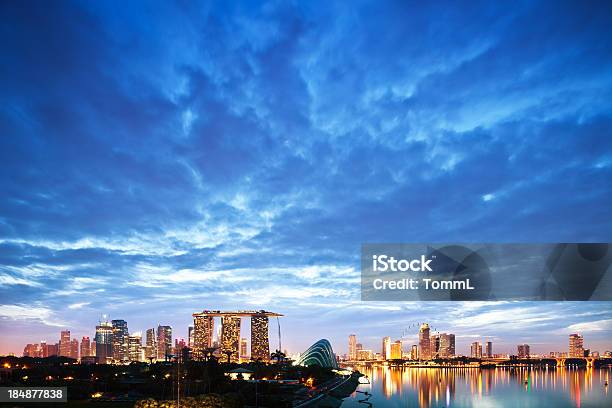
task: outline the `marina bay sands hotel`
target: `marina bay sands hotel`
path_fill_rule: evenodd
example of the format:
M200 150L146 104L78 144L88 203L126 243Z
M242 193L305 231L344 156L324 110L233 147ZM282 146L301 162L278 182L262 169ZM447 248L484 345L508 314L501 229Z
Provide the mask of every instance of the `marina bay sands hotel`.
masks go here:
M209 349L213 348L214 318L221 317L221 337L220 341L222 358L229 355L229 362L239 362L240 332L241 320L244 316L250 318L251 326L251 359L265 361L270 360L269 335L269 317L279 317L284 315L263 310L255 311L213 311L206 310L202 312L193 314L194 321L193 338L193 359L202 360Z

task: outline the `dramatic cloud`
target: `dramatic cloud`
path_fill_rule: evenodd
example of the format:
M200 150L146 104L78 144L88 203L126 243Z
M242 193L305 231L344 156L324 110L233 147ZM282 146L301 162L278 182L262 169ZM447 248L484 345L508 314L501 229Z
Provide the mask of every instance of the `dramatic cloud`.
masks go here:
M206 308L267 308L283 313L283 346L298 352L320 337L328 337L342 353L347 334L357 332L369 347L377 347L383 334L401 337L412 322L428 321L440 330L456 331L461 347L477 336L488 336L511 352L517 343L532 340L536 351L566 348L567 331L582 330L591 349L612 349L609 322L612 317L611 303L380 304L359 302L359 247L362 242L540 242L609 241L612 230L612 34L612 11L608 5L549 2L450 4L392 2L178 3L74 1L55 4L8 2L0 4L3 41L0 70L0 324L3 334L0 353L20 352L25 342L58 339L58 325L90 337L101 312L127 320L131 330L143 330L159 323L172 324L178 337L185 337L192 312ZM532 331L550 331L551 338L529 337Z

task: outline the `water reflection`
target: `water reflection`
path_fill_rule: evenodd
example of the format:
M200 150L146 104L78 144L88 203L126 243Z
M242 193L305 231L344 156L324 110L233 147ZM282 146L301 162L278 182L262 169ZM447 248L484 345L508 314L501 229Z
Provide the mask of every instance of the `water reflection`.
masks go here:
M371 401L375 407L396 406L449 406L466 407L479 405L496 406L528 406L532 407L547 406L573 407L590 406L612 406L612 399L608 392L609 377L612 369L544 368L531 369L526 367L488 369L466 368L404 368L380 366L358 368L370 378L370 385L360 385L359 390L372 393ZM355 397L346 400L343 406L347 408L360 406Z

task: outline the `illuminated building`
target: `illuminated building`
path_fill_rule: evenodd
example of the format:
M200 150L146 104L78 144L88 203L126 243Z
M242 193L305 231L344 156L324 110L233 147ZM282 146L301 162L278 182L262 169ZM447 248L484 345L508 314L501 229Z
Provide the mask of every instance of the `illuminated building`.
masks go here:
M326 368L333 368L337 369L338 365L335 354L333 352L331 345L328 340L324 339L318 341L306 350L300 357L296 363L296 365L305 366L310 366L317 365Z
M40 357L42 357L44 358L49 356L48 351L48 347L46 343L46 341L41 341L40 346Z
M47 356L55 356L59 355L59 344L51 344L47 345Z
M158 325L157 334L157 360L165 360L167 355L168 356L172 354L172 329L170 326L166 326Z
M202 313L193 313L194 323L194 351L193 349L194 358L199 359L203 359L205 349L220 346L213 341L214 325L213 317L221 317L222 322L221 327L220 343L221 353L225 355L225 360L230 354L230 361L238 361L239 357L240 337L240 319L248 316L251 320L251 359L256 359L268 361L270 356L269 348L268 322L270 317L279 317L283 315L263 310L253 311L238 311L234 312L214 311L204 310Z
M439 358L440 348L440 335L434 335L430 336L430 349L431 359L435 359Z
M251 359L256 360L254 361L260 360L265 362L269 360L270 356L268 330L268 317L265 315L253 315L251 318Z
M70 358L72 358L76 360L79 358L79 343L77 339L72 339L70 342Z
M142 339L142 335L139 331L128 336L128 355L129 361L134 362L138 362L143 361Z
M365 361L372 360L373 356L373 354L371 350L361 349L357 351L357 360L361 361Z
M194 335L194 328L193 326L189 326L188 329L188 346L189 348L193 348L194 342L193 333Z
M64 330L66 331L61 331L60 342L60 354L58 355L65 357L70 357L70 331L68 330Z
M421 360L431 360L430 339L430 329L428 324L424 322L421 326L419 330L419 356Z
M349 360L352 361L356 360L357 350L357 341L356 336L355 334L351 334L350 336L349 334L348 356Z
M491 341L487 341L485 344L485 357L490 358L494 357L493 356L493 346Z
M85 357L89 357L91 353L91 349L90 338L87 336L83 336L81 341L80 352L81 358Z
M391 358L391 340L389 336L383 338L382 343L382 356L383 360L386 360Z
M154 327L146 330L146 334L145 353L145 358L150 361L157 358L157 344Z
M107 321L100 321L98 326L96 326L96 333L95 337L96 347L96 359L99 364L109 364L112 360L112 346L113 328L111 323Z
M238 362L239 360L240 327L241 322L241 318L234 316L228 315L222 317L221 349L222 357L229 362ZM252 352L253 354L253 339L252 341ZM256 357L252 354L251 359Z
M24 349L23 353L23 357L40 357L40 352L39 345L37 344L27 344Z
M240 360L241 362L245 362L249 360L247 352L248 347L247 340L246 338L241 338L240 347Z
M410 353L410 359L413 360L418 360L419 356L418 355L418 346L416 345L412 345Z
M129 335L127 323L125 320L112 320L113 333L112 340L112 345L113 359L118 362L124 362L128 360L128 354L127 350L128 346L128 337Z
M470 354L472 358L482 358L482 346L480 342L473 342L470 349L471 353Z
M401 340L397 340L391 344L390 345L390 359L394 360L397 359L402 359L402 345Z
M455 334L450 334L444 333L439 335L439 358L452 358L455 354Z
M530 356L530 346L527 344L517 345L517 350L518 358L529 358Z
M198 315L194 314L193 346L193 355L195 360L201 360L204 356L205 349L212 347L214 328L214 319L212 316L204 315Z
M569 334L569 357L572 358L580 357L584 357L584 347L583 336L576 334Z

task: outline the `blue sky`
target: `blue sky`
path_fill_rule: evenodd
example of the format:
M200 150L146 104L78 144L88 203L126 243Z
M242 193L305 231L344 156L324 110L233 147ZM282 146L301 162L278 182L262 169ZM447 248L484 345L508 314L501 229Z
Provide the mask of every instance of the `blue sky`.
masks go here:
M128 320L131 332L170 323L183 338L192 313L205 308L233 309L264 308L283 313L283 343L292 352L301 351L319 338L328 337L338 352L345 352L347 334L356 333L365 346L378 349L382 335L398 338L411 323L427 321L439 330L457 332L458 351L466 353L468 343L483 337L493 338L499 352L514 350L517 343L528 342L538 352L566 349L568 332L582 331L587 348L612 350L612 303L437 303L359 302L359 250L361 242L610 242L612 231L612 15L609 4L569 2L464 3L382 2L59 2L1 3L0 108L0 353L21 352L25 343L58 339L60 329L70 328L76 336L91 335L101 313Z

